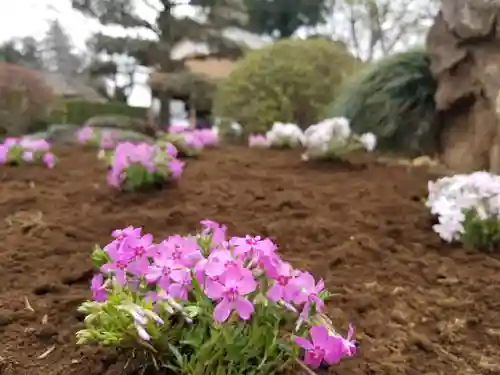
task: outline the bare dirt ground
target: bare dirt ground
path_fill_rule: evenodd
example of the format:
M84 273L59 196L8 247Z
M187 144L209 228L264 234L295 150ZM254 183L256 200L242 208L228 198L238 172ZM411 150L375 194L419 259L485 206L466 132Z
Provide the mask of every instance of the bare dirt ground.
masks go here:
M105 185L105 171L93 152L75 149L59 151L60 163L54 170L36 166L17 168L1 167L0 175L0 375L124 375L124 360L109 351L75 345L74 332L83 326L75 307L91 296L87 286L92 273L90 252L94 244L107 244L112 229L135 225L157 236L196 231L200 220L209 218L228 224L233 234L258 234L275 238L285 259L324 278L334 296L327 305L330 316L341 329L351 322L356 326L361 348L360 356L328 371L332 374L345 375L475 375L500 374L500 262L498 257L443 244L431 229L431 219L421 200L426 194L427 180L433 178L425 170L371 163L305 165L297 153L236 148L208 151L190 163L178 186L149 194L119 194Z

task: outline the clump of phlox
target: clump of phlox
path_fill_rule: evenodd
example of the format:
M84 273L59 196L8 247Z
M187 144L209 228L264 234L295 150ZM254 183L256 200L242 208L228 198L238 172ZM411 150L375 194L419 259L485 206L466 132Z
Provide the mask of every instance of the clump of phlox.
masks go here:
M152 145L145 143L136 143L124 142L117 145L113 153L109 155L110 159L110 165L108 173L108 181L109 185L125 190L132 191L150 187L163 185L165 182L178 179L182 173L184 167L184 163L176 158L178 152L172 144L165 144L163 148L158 145Z
M198 156L205 147L214 147L218 142L218 137L217 133L210 129L202 130L194 130L172 126L169 132L163 134L160 138L162 142L169 142L175 146L181 156L188 157Z
M265 135L257 134L250 134L248 138L248 146L252 148L266 148L270 147L270 143L268 139L267 139Z
M0 145L0 164L20 165L24 163L28 163L41 162L49 168L54 168L56 161L56 157L51 151L51 145L46 140L40 139L18 138L6 138Z
M335 332L326 316L322 314L325 299L328 295L322 280L316 281L310 273L295 268L279 257L276 244L269 239L249 236L228 238L225 226L207 220L202 222L203 230L195 236L174 235L155 243L151 234L142 234L141 229L130 227L112 232L114 239L103 248L96 248L91 256L99 272L92 278L91 287L94 301L84 302L79 309L84 314L86 327L77 333L78 344L96 343L128 350L144 360L143 365L166 369L180 375L252 374L270 375L300 360L314 368L338 363L342 358L353 356L357 349L351 326L346 338Z
M437 216L438 223L433 226L434 231L444 240L448 242L458 241L485 251L492 251L500 248L500 176L482 171L469 174L458 174L451 177L443 177L434 182L430 181L428 185L429 194L426 203L432 214Z
M349 121L343 117L338 117L325 120L310 126L304 133L304 140L303 144L306 150L302 156L303 160L318 159L331 159L341 157L355 150L362 149L372 152L376 145L376 138L374 134L370 133L359 135L353 133L350 127Z
M272 127L266 134L266 138L269 144L269 147L276 148L293 148L300 147L303 141L304 137L303 131L301 129L297 124L287 123L275 122Z
M77 130L75 135L78 143L88 146L99 147L103 150L108 150L114 148L116 144L115 135L113 131L109 130L105 130L97 129L88 125L84 125L84 126Z

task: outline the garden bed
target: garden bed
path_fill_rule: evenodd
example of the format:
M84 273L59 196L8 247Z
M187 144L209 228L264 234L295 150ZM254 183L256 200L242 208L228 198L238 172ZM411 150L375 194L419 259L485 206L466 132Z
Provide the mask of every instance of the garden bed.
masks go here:
M76 346L74 333L83 326L75 307L90 297L88 282L93 272L89 255L95 243L108 243L111 230L129 225L144 226L146 232L163 237L169 234L195 232L201 219L212 219L228 225L232 233L269 235L278 242L284 258L324 279L329 290L335 294L327 305L329 315L339 328L345 328L350 321L355 325L361 346L359 356L331 369L330 373L350 375L371 374L401 375L406 374L491 374L500 372L500 324L498 320L500 281L500 258L443 244L432 230L429 214L421 202L426 195L427 181L435 178L422 169L384 166L374 162L349 168L345 163L327 169L302 163L299 153L237 148L207 151L197 160L189 161L185 174L177 185L161 191L138 194L115 193L106 184L106 169L97 161L95 151L61 150L58 165L52 171L40 165L0 168L0 375L122 375L125 360L108 351Z

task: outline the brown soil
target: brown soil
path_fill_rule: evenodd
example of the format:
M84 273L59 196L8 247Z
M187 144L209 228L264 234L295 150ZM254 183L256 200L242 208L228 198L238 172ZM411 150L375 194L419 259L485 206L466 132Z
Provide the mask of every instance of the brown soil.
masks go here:
M288 260L324 278L334 296L328 305L329 314L340 327L354 322L361 345L361 356L329 370L331 374L345 375L402 374L429 375L448 374L471 375L500 373L500 260L481 253L443 244L430 228L430 216L419 200L426 195L427 180L432 177L424 170L367 163L350 168L348 164L307 166L296 153L236 148L210 151L190 163L180 184L170 189L146 194L117 194L105 185L105 168L99 165L93 151L60 150L61 163L53 170L35 166L0 169L0 375L122 375L124 362L109 352L75 345L74 332L83 326L75 308L89 296L88 283L91 274L90 251L95 243L107 244L111 230L129 225L144 226L145 230L159 236L196 231L200 219L210 218L228 224L234 234L254 233L273 237L281 246L281 251ZM38 357L51 348L52 352L44 358ZM27 299L34 311L25 308Z

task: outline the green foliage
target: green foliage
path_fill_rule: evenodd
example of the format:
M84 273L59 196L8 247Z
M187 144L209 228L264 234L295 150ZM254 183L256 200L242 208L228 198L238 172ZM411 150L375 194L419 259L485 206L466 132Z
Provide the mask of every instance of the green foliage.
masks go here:
M461 240L466 246L473 247L482 251L488 252L492 252L499 248L500 244L500 221L497 217L492 216L482 219L475 209L465 211L465 218L463 224L464 230L461 236Z
M435 108L434 96L436 91L437 85L430 71L430 57L426 52L417 50L402 53L391 56L367 68L348 81L328 112L327 117L343 116L349 119L353 130L357 133L372 132L378 137L378 149L407 153L414 155L429 153L435 150L437 140L434 132Z
M146 118L146 108L136 107L131 107L124 103L118 102L97 103L80 100L66 100L61 103L61 109L51 117L52 123L60 123L83 124L89 119L95 116L108 115L113 115L134 118Z
M274 122L292 122L304 127L320 120L328 105L333 100L344 77L351 74L361 64L339 44L320 39L299 40L287 39L248 54L226 80L219 84L214 100L214 113L217 117L231 119L239 123L246 133L267 131Z
M54 101L53 91L48 87L43 78L36 71L20 66L0 62L0 136L18 136L26 134L29 130L32 124L44 118L49 113Z
M315 26L324 20L327 8L327 3L323 0L244 0L248 14L249 22L248 26L250 30L260 34L265 34L272 35L277 34L281 38L291 37L297 29L303 26Z

